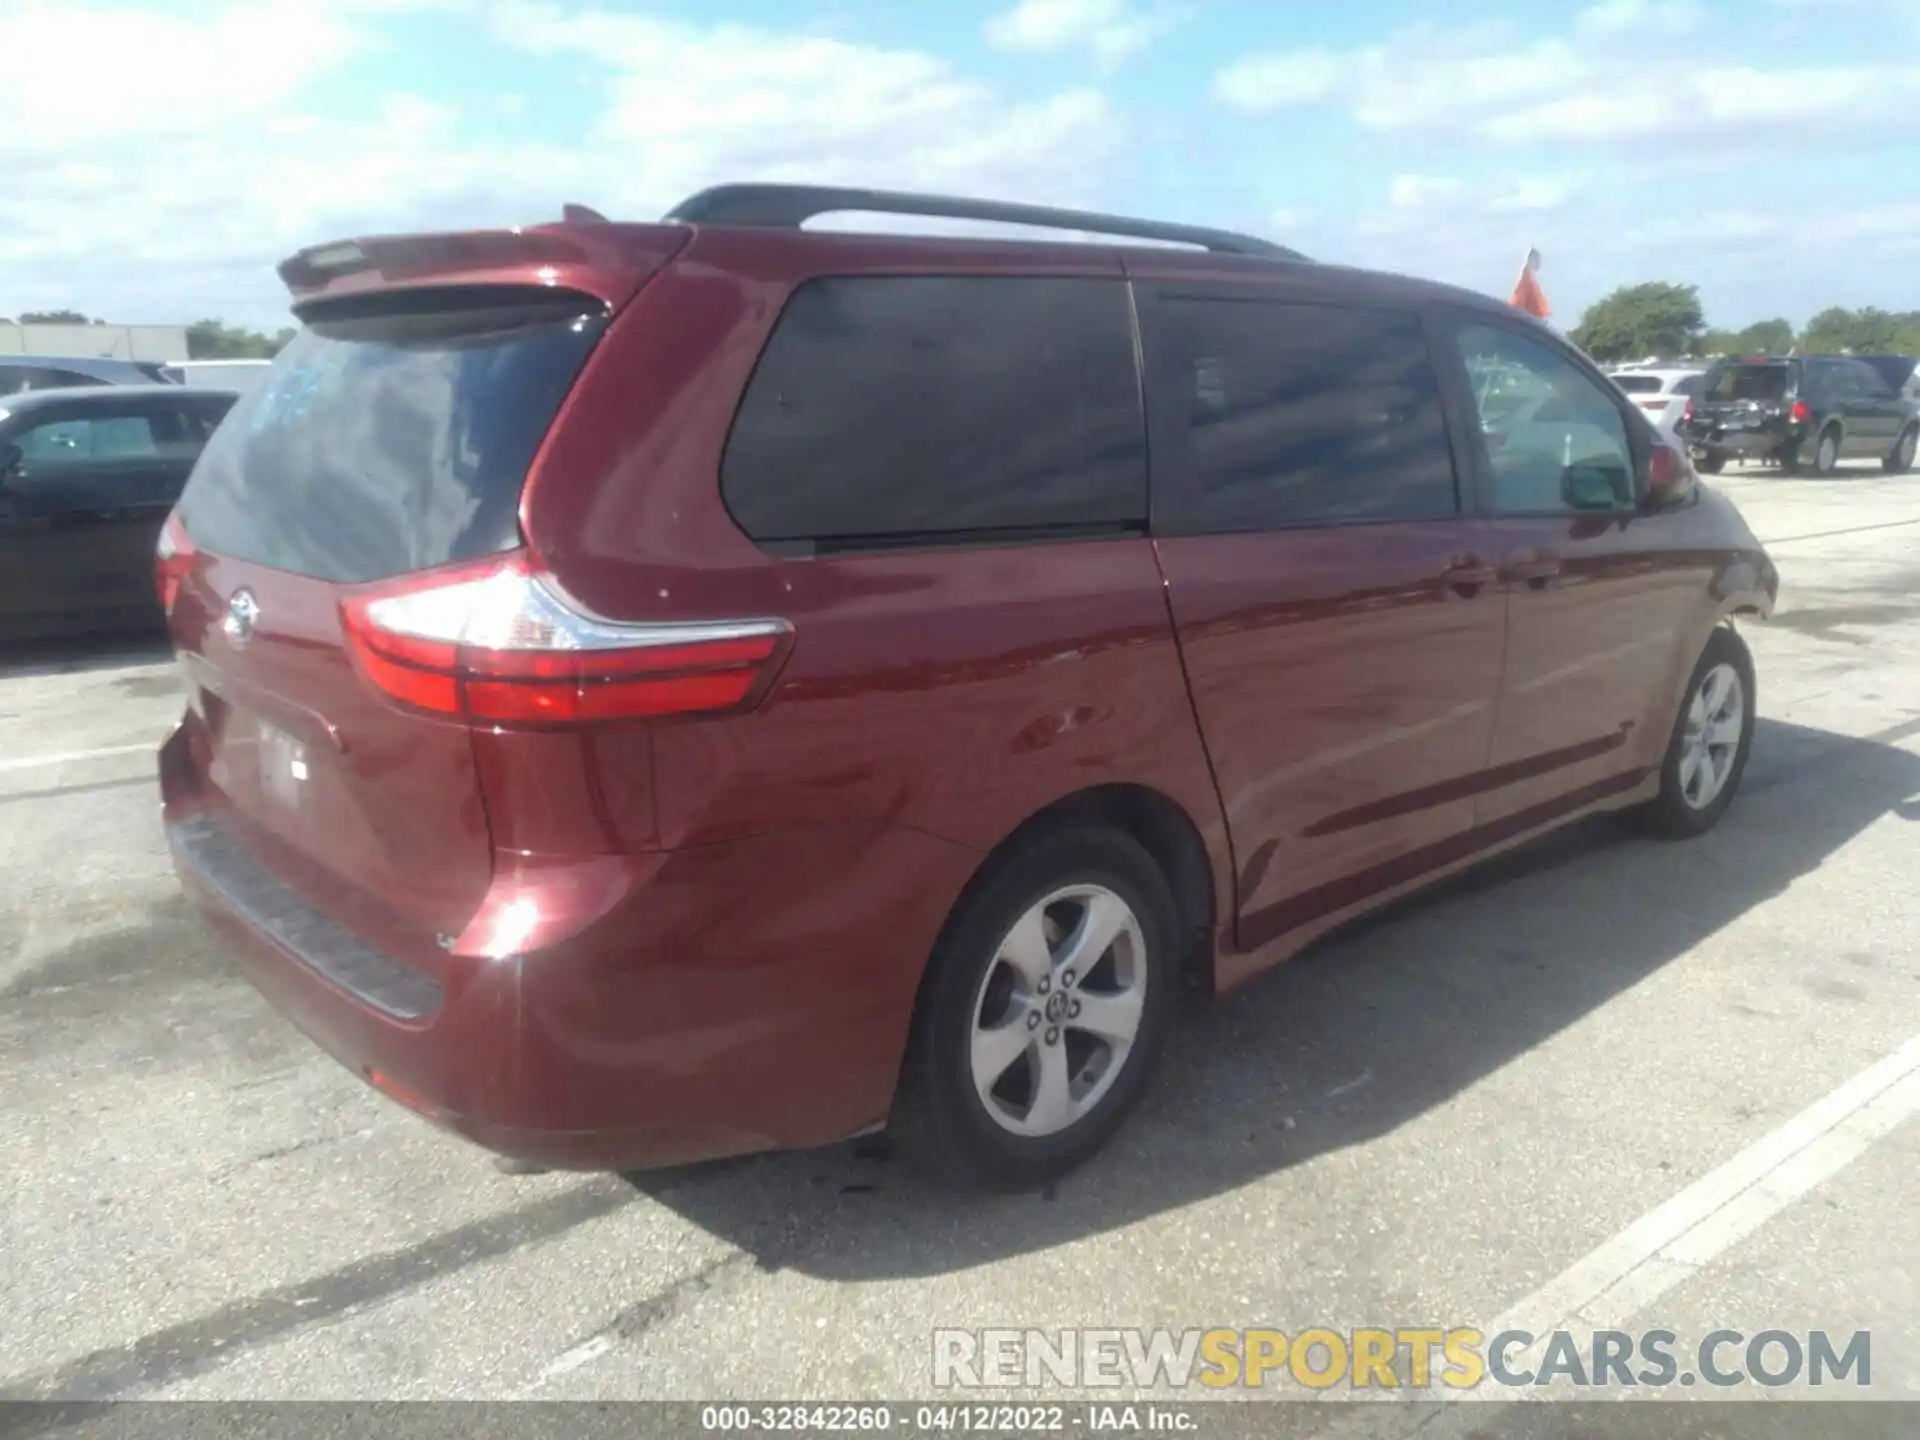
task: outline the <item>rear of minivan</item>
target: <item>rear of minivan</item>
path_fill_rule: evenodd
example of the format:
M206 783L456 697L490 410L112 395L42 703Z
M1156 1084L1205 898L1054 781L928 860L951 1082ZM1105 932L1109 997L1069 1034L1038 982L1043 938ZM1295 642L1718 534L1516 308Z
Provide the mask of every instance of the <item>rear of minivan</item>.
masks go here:
M160 581L189 703L160 757L167 833L181 878L264 994L341 1062L407 1106L497 1150L547 1165L627 1168L838 1139L886 1120L925 958L983 854L1048 801L1105 781L1141 780L1217 816L1145 523L1144 427L1125 284L1113 252L914 241L912 276L888 274L891 240L600 223L317 247L283 266L304 330L235 409L200 463L161 546ZM917 339L891 317L918 313L953 342L949 369L1012 425L938 433L912 387ZM942 465L957 478L1005 477L974 514L928 502ZM782 479L799 467L821 480L814 510L793 505ZM1022 543L1068 535L1080 542L1042 566ZM861 438L860 452L804 448L819 434Z

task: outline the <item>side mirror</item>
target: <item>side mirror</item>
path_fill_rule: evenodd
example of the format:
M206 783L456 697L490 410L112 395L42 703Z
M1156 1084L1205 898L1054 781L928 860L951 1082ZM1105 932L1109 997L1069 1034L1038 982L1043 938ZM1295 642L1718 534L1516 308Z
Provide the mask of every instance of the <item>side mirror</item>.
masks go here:
M1684 502L1693 494L1697 486L1697 476L1690 461L1684 453L1669 445L1657 443L1651 451L1646 491L1646 509L1663 510Z
M1588 511L1615 511L1631 506L1631 497L1627 490L1627 473L1613 466L1596 464L1574 464L1563 468L1561 479L1561 499L1570 509Z

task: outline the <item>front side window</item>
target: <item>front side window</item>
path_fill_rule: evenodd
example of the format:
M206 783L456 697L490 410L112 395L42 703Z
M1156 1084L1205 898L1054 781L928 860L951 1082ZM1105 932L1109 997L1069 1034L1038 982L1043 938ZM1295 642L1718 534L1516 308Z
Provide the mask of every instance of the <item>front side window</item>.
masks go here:
M1456 331L1456 340L1474 391L1495 513L1511 515L1623 509L1632 506L1634 464L1624 416L1598 383L1551 347L1524 335L1495 326L1464 324Z
M1376 521L1417 521L1451 517L1458 512L1457 486L1434 369L1419 317L1396 311L1245 300L1181 299L1162 303L1174 341L1175 424L1184 419L1184 434L1169 438L1186 446L1187 493L1177 497L1177 528L1191 531L1236 531Z
M1142 523L1146 504L1145 438L1127 292L1120 280L968 276L823 278L806 283L792 296L765 348L738 413L722 465L722 495L737 524L755 540L850 548L1029 532L1044 534Z

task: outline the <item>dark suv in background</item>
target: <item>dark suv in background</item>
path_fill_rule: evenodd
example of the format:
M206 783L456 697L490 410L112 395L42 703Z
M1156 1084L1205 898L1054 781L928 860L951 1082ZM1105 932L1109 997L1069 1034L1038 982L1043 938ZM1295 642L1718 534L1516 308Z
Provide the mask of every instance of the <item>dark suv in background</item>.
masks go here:
M1830 475L1843 458L1877 459L1889 474L1911 470L1920 433L1920 410L1893 377L1892 364L1883 356L1871 361L1850 357L1753 357L1714 363L1676 427L1699 469L1713 474L1721 470L1729 458L1774 461L1789 474L1805 466L1817 475Z
M310 248L281 266L304 328L212 439L168 529L159 564L189 707L159 757L168 834L179 873L260 988L325 1048L382 1091L468 1137L535 1163L626 1168L832 1140L888 1124L948 1173L1004 1186L1042 1182L1092 1153L1141 1094L1183 987L1231 988L1344 919L1594 810L1633 809L1666 835L1699 834L1727 811L1753 736L1754 670L1729 617L1770 611L1777 577L1749 529L1582 354L1510 306L1437 284L1316 264L1254 238L1096 215L859 191L731 186L692 198L660 224L611 224L587 213L515 231L364 239ZM802 227L819 214L880 211L993 220L1182 243L1182 248L823 232Z

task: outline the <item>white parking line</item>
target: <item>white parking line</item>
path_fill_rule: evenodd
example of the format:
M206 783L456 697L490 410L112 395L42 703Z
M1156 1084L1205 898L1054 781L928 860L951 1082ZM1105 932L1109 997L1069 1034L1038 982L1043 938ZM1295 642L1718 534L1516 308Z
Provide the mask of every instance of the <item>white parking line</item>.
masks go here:
M0 759L0 773L41 768L113 756L141 753L151 754L157 751L159 742L147 742L137 744L114 746L87 750L13 759Z
M1889 1054L1602 1244L1590 1254L1482 1327L1489 1338L1504 1331L1523 1331L1541 1338L1528 1352L1509 1352L1509 1368L1532 1369L1555 1329L1615 1329L1855 1159L1906 1120L1920 1113L1920 1034ZM1506 1398L1481 1391L1467 1392L1479 1398Z

